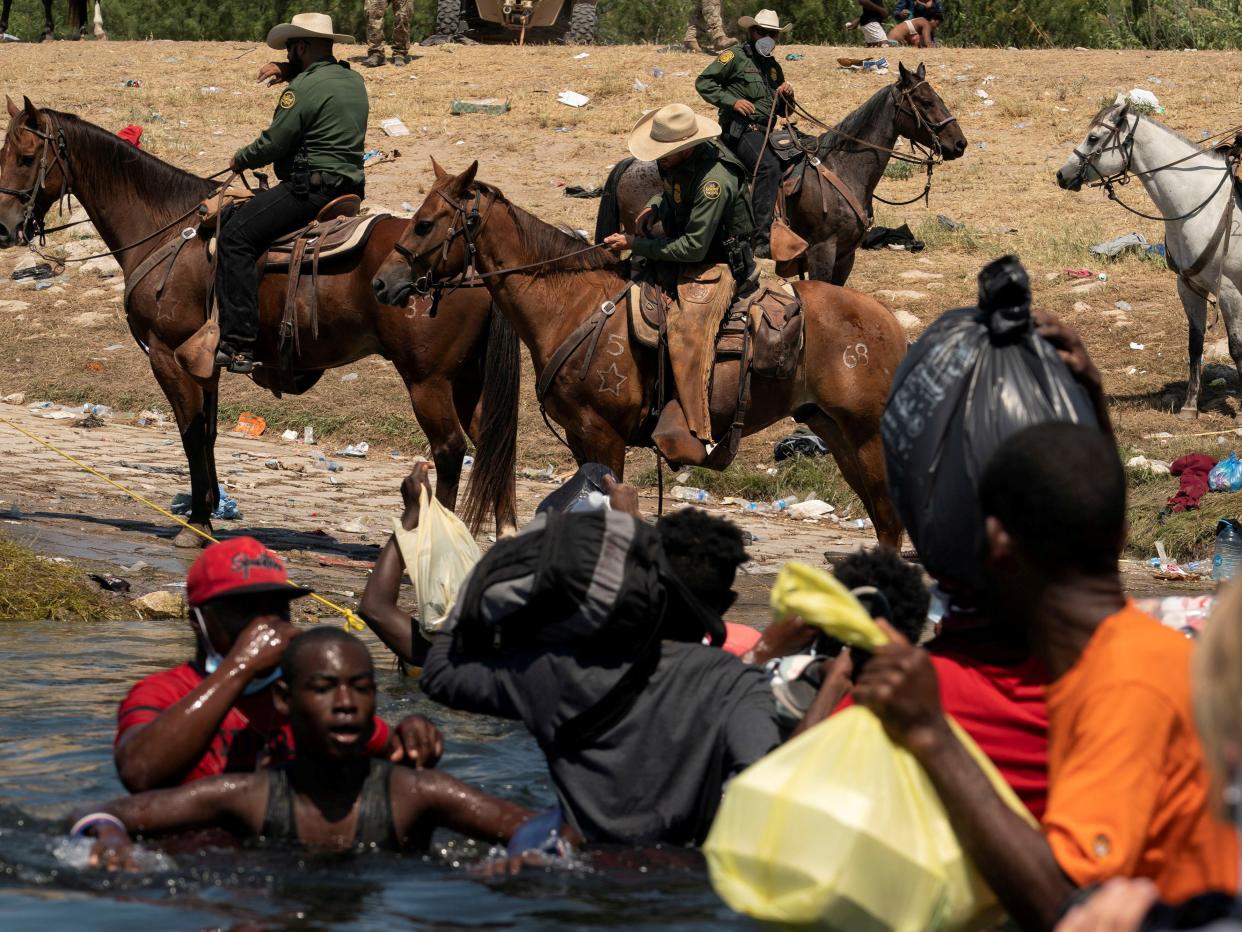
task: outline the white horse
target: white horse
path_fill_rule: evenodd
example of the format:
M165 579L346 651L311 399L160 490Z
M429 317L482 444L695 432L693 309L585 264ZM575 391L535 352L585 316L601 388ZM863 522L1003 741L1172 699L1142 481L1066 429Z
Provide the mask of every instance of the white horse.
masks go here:
M1157 208L1159 216L1139 215L1165 221L1165 241L1171 267L1178 271L1177 289L1188 319L1189 374L1186 397L1178 417L1196 419L1209 296L1215 295L1227 333L1230 353L1242 377L1242 231L1238 231L1231 160L1223 151L1202 148L1152 119L1130 111L1129 102L1121 95L1114 104L1101 110L1092 122L1085 139L1056 173L1059 186L1076 192L1084 185L1103 185L1114 200L1114 185L1128 176L1137 177Z

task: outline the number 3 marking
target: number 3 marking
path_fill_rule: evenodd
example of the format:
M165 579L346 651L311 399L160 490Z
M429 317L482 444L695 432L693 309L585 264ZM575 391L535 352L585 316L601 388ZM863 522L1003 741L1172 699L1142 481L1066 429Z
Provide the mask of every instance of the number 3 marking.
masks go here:
M868 349L865 343L859 343L848 347L843 352L843 363L847 368L852 369L860 365L866 366L869 362L868 353Z

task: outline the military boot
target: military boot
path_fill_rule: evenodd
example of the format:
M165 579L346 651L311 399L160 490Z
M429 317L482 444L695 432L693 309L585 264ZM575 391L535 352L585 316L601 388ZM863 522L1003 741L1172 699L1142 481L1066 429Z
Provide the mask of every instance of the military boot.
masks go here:
M362 63L364 66L372 68L383 66L385 63L385 59L383 53L378 51L372 53L365 58Z

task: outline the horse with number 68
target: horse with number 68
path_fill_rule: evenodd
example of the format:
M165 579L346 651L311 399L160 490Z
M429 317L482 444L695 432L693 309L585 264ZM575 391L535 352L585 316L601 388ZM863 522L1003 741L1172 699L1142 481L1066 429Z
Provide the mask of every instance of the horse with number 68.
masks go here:
M538 219L510 202L499 189L476 180L477 162L459 175L448 174L433 162L437 180L373 282L378 297L385 304L403 305L413 295L455 277L472 265L531 352L540 381L561 347L593 317L603 316L593 338L581 339L572 353L556 362L542 401L549 416L565 429L568 445L579 463L597 461L623 474L626 446L650 446L660 356L632 338L628 316L611 305L627 289L629 264ZM882 303L851 289L811 280L794 284L803 306L805 342L793 376L784 380L755 377L742 431L752 434L789 415L811 427L828 444L846 480L863 501L881 542L896 547L903 530L888 493L879 424L893 376L906 347L905 332ZM713 400L713 431L717 437L728 430L734 410L718 410ZM736 397L736 386L724 386L719 397Z
M1143 218L1164 221L1168 264L1178 275L1177 290L1188 319L1189 370L1186 397L1178 416L1184 419L1197 419L1204 342L1209 299L1214 295L1226 328L1230 355L1242 375L1242 237L1235 232L1238 199L1233 178L1238 158L1237 144L1231 137L1223 148L1203 148L1154 120L1131 109L1129 101L1121 96L1094 116L1087 135L1055 175L1061 188L1077 192L1084 186L1104 187L1110 198ZM1134 177L1139 180L1158 210L1152 215L1128 207L1115 191Z

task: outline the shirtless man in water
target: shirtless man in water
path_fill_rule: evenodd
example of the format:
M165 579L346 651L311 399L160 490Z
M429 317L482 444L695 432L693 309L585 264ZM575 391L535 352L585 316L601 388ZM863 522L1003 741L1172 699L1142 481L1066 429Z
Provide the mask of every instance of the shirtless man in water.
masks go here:
M153 835L206 827L221 827L241 836L259 836L320 849L347 850L363 844L395 850L427 848L434 828L444 827L484 841L505 842L530 814L526 809L484 793L440 772L407 768L367 754L364 746L375 709L376 686L370 653L360 640L336 628L319 628L295 638L283 655L284 678L275 684L274 700L280 712L289 717L298 752L293 762L282 768L208 777L186 785L122 797L79 819L72 832L97 838L92 863L113 868L128 866L131 834Z

